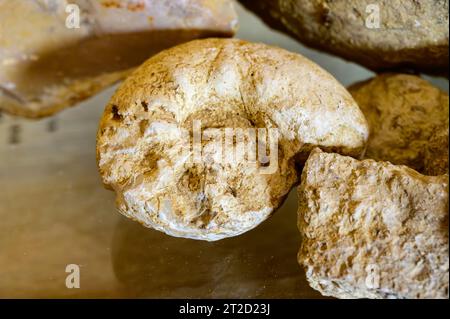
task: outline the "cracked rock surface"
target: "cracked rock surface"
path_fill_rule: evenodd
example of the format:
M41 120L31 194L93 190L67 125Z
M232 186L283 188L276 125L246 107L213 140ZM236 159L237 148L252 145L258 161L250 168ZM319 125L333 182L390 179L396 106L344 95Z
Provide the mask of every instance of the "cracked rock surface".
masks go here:
M190 42L162 52L149 60L130 76L118 90L106 108L98 131L97 144L98 165L105 185L116 191L118 208L125 215L145 225L175 236L206 240L216 240L241 234L257 226L274 212L297 181L296 164L301 166L314 146L358 157L364 149L368 134L368 127L363 115L349 93L328 73L304 57L278 48L232 39L209 39ZM215 138L202 138L199 143L194 144L196 122L201 124L201 134L211 136L214 130L222 134L229 129L275 129L279 138L267 139L258 133L258 142L266 149L275 141L275 147L270 147L270 163L259 161L225 161L236 149L250 145L254 150L256 141L249 138L231 140L232 151L221 151L221 146L225 144L223 135ZM201 149L200 159L196 151L197 147ZM185 136L190 138L186 149ZM275 167L273 171L264 170Z
M448 298L449 270L448 239L448 176L424 176L405 166L396 166L386 162L376 162L372 160L359 161L349 157L323 152L316 148L311 154L305 165L298 190L299 198L298 225L303 238L298 257L299 263L305 268L307 277L311 286L325 295L341 298Z

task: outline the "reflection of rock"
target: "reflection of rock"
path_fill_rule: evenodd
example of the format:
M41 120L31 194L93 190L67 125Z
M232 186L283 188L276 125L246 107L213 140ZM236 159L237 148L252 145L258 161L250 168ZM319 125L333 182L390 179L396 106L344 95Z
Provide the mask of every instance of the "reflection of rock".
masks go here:
M159 232L144 228L140 224L122 218L117 225L112 244L113 267L119 281L123 284L126 296L147 297L200 297L225 298L230 297L243 298L266 297L294 298L305 297L319 297L320 295L308 287L302 270L296 262L296 255L299 244L299 238L296 222L296 200L295 195L289 198L277 214L256 229L240 236L216 242L207 242L171 237Z

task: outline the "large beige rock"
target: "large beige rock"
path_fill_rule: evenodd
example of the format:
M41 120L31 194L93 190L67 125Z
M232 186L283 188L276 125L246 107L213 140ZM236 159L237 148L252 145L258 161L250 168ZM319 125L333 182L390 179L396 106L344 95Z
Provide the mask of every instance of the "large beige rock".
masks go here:
M171 46L197 38L216 36L233 36L237 23L237 17L231 0L76 0L0 0L0 109L15 114L30 117L40 117L50 115L91 96L125 77L134 68L156 53ZM80 10L80 28L67 28L75 24L74 13L68 4L76 4Z
M302 242L298 257L299 262L305 269L310 285L325 295L343 298L448 298L449 273L448 184L448 176L433 177L421 175L415 171L404 166L396 166L386 162L376 162L372 160L359 161L352 158L315 150L311 153L303 171L298 191L299 197L298 223L302 236Z
M448 172L448 141L449 119L449 95L418 76L402 74L382 74L371 79L351 86L349 90L363 112L369 124L370 130L370 135L365 157L381 161L387 161L399 165L406 165L422 173L429 175L440 175Z
M171 235L206 240L216 240L240 234L255 227L270 216L281 203L297 180L296 165L304 162L312 148L317 146L358 157L364 149L368 134L367 124L361 112L349 93L328 73L304 57L279 48L232 39L209 39L194 41L169 49L148 60L120 87L106 108L100 125L97 141L98 164L104 184L116 191L119 210L124 214L146 225ZM238 128L244 130L261 129L270 139L258 134L258 159L254 164L249 156L244 160L227 160L237 149L256 148L256 139L239 139L236 130L230 144L234 149L226 148L226 132ZM259 154L269 154L270 161L260 161ZM219 138L208 138L214 131L220 133ZM199 132L193 128L199 122ZM278 136L271 135L274 130Z
M327 51L363 65L377 71L396 68L411 68L440 73L448 73L449 26L448 5L449 0L315 0L240 0L246 7L256 12L267 23L271 26L282 31L286 32L309 46Z

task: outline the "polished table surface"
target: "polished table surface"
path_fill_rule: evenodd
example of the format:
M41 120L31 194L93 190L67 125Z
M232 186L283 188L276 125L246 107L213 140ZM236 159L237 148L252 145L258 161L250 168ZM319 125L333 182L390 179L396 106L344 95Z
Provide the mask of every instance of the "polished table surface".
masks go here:
M255 229L241 236L210 243L170 237L156 231L147 229L117 213L114 204L114 194L103 188L96 168L95 151L95 139L98 121L105 105L115 89L111 88L99 95L54 117L36 121L25 120L1 114L0 122L0 298L17 297L131 298L182 298L186 297L199 298L317 298L321 296L307 285L303 271L295 260L300 241L296 223L296 193L294 189L284 204L274 216ZM251 14L238 7L241 20L240 38L271 44L304 54L326 69L345 85L370 77L371 73L356 65L304 47L286 36L269 29ZM66 266L73 263L80 267L80 288L70 289L66 287ZM448 92L448 80L428 78L436 84Z

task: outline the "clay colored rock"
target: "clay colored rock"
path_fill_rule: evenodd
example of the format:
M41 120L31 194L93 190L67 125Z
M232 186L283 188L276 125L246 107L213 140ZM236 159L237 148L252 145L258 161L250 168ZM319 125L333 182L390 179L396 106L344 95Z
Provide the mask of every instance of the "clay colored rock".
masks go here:
M231 0L140 0L136 1L120 0L0 0L0 109L13 114L29 117L41 117L51 115L67 107L72 106L120 80L129 74L131 70L159 51L193 39L214 36L233 36L237 23L237 18Z
M314 150L305 164L298 191L299 197L298 224L302 237L302 242L298 257L299 262L305 269L310 286L325 295L341 298L448 298L449 273L448 184L448 176L424 176L405 166L396 166L386 162L376 162L372 160L359 161L352 158Z
M431 175L440 175L448 172L448 150L449 98L448 94L437 88L418 76L402 74L383 74L364 82L351 86L349 90L363 112L369 124L370 130L370 136L365 157L381 161L387 161L399 165L406 165L424 174Z
M448 125L437 129L431 137L427 145L426 146L424 158L424 174L429 175L436 176L434 175L448 174L449 168L449 130Z
M410 68L437 73L448 73L449 31L448 0L384 0L380 1L364 0L262 0L258 1L250 0L240 0L245 6L258 14L269 25L279 30L286 32L309 46L332 53L378 71L396 68Z
M278 48L232 39L209 39L194 41L166 50L150 59L131 75L118 90L106 108L98 131L97 144L98 165L105 185L117 192L117 205L121 212L145 225L175 236L206 240L215 240L238 235L255 227L270 216L281 203L297 180L296 165L301 165L315 146L358 157L364 149L368 134L368 127L363 115L350 95L332 76L304 57ZM261 154L268 155L268 159L260 158Z

